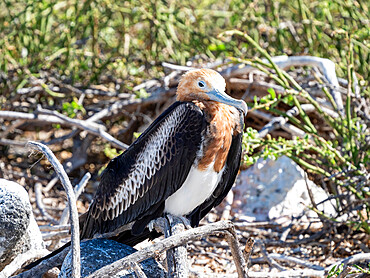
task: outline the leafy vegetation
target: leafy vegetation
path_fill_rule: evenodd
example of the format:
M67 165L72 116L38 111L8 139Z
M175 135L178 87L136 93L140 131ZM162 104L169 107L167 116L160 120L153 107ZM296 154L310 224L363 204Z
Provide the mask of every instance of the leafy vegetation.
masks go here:
M78 99L76 98L74 98L72 102L64 102L62 106L63 107L63 111L71 118L75 118L78 111L81 111L84 115L86 112L82 105L78 103Z
M353 73L348 74L349 82L345 111L342 115L339 111L330 94L323 89L326 96L331 103L338 116L334 117L325 111L319 103L306 91L286 72L278 68L273 62L270 55L263 49L249 36L239 31L227 31L224 35L238 35L243 37L257 49L270 63L264 63L258 58L246 60L237 59L238 62L242 62L268 72L271 78L285 89L284 94L277 97L275 92L270 89L270 94L251 104L251 109L261 109L288 118L290 123L306 133L305 138L295 137L290 140L283 138L260 137L257 130L248 127L244 137L245 155L245 162L250 165L255 163L260 158L268 158L275 159L282 155L286 155L309 172L325 177L328 184L332 183L332 194L337 195L338 216L349 213L355 208L348 205L355 200L358 212L356 216L349 218L347 224L355 230L362 230L370 235L370 227L368 221L370 217L370 206L368 200L370 196L369 185L369 173L367 167L370 161L370 150L368 142L370 136L369 123L369 118L358 109L360 96L352 99L351 95L357 95L353 86L355 82ZM325 135L319 133L317 127L302 107L303 103L311 104L322 118L330 130L326 130ZM285 111L277 110L277 105L282 102L286 104L291 108L295 106L299 112L299 117L293 116ZM353 54L351 51L348 56L348 72L353 69ZM313 209L322 217L334 222L342 222L322 214L314 205ZM369 98L369 91L362 88L361 92L362 97ZM338 194L345 192L345 198L339 199ZM351 45L349 50L354 51ZM329 134L330 140L326 139Z
M252 57L260 53L246 41L236 39L226 43L216 37L220 32L230 29L244 30L272 56L284 54L308 54L331 59L338 65L337 70L340 76L345 76L350 41L353 48L354 61L353 67L360 80L369 80L368 70L369 66L369 2L361 0L353 1L346 0L326 1L251 1L233 0L226 3L214 0L196 1L166 1L162 0L150 1L123 1L101 0L97 1L13 0L2 0L0 4L0 70L6 73L10 71L19 75L15 87L19 88L26 85L23 81L32 75L36 76L44 69L71 82L85 85L100 82L102 78L110 75L125 79L134 77L141 78L160 76L162 71L160 65L162 61L172 61L183 65L189 59L200 58L205 55L211 58L232 56L237 57ZM9 90L14 86L6 83L1 86Z

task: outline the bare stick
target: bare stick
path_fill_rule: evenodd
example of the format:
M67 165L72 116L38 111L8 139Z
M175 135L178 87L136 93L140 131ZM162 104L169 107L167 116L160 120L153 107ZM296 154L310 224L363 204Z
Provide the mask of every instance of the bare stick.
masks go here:
M40 141L46 145L60 144L66 140L73 137L81 131L80 129L76 128L73 127L71 132L69 134L56 138L50 140L46 142L44 141Z
M74 188L74 192L77 200L84 189L88 181L91 177L91 173L86 173L81 180ZM62 213L61 217L59 221L59 225L66 225L68 222L69 217L69 213L68 206L66 206ZM64 234L63 232L60 236L56 234L54 238L52 238L53 240L49 246L48 249L53 249L60 243L60 239L64 238Z
M41 193L42 184L38 182L36 183L35 184L34 190L35 189L36 204L41 213L46 219L50 221L54 224L58 223L58 221L51 216L46 210L44 204L42 200L42 191Z
M76 201L78 199L80 195L83 191L87 183L91 177L91 175L88 171L83 177L79 183L74 187L74 193L76 197ZM68 221L69 217L69 211L67 207L63 210L63 211L62 215L59 221L59 225L66 225Z
M339 87L339 83L335 71L335 64L331 60L323 58L310 56L275 56L277 57L272 57L272 61L280 68L285 69L294 66L314 66L319 68L325 77L329 84L335 88ZM251 66L247 66L239 64L228 68L221 73L226 77L230 77L244 75L250 73L254 68ZM344 110L343 101L340 92L336 89L330 89L330 92L332 95L340 113L343 114ZM269 62L265 59L263 59L264 62Z
M272 258L268 254L264 244L261 240L257 239L256 242L259 246L261 250L261 252L263 256L267 262L271 267L275 267L276 268L280 271L285 271L286 269L279 264Z
M11 119L20 119L28 121L34 121L46 123L54 123L66 125L71 126L75 126L88 132L103 138L109 142L116 147L122 149L127 149L128 145L125 144L116 139L104 130L105 127L96 123L92 121L85 121L76 119L72 119L65 116L61 114L56 111L51 111L44 109L39 110L40 115L29 113L18 112L12 111L0 111L0 118ZM11 144L23 146L23 142L15 141L6 141L6 139L2 139L1 142L3 144Z
M0 118L8 119L13 120L11 119L16 119L30 121L42 122L51 123L56 123L63 124L64 122L60 119L58 117L52 116L40 115L32 113L27 113L12 111L0 111Z
M171 89L167 90L162 89L155 93L154 93L149 97L145 99L133 99L118 101L109 107L103 109L86 120L89 121L95 121L121 113L124 108L129 109L135 110L139 105L142 106L152 104L156 104L167 101L169 96L170 97L175 94L175 89Z
M146 81L145 82L135 86L132 90L135 91L139 91L141 89L146 89L150 88L154 86L160 86L161 83L157 80L154 79Z
M9 125L11 126L8 126L6 130L0 134L1 139L2 138L4 138L10 133L11 133L18 127L25 123L25 120L17 120L13 122Z
M326 268L327 271L331 270L334 266L338 266L337 267L342 264L344 269L348 264L353 264L358 262L365 261L369 262L370 260L370 253L359 253L361 254L356 254L333 264Z
M320 278L324 277L324 271L312 270L285 270L287 271L275 272L248 272L248 276L251 278L264 277L269 278L273 278L300 277L320 277Z
M133 263L132 262L131 267L134 271L136 275L140 278L145 278L147 277L143 270L141 268L139 264L137 263Z
M0 145L9 145L14 146L25 147L27 143L27 141L9 140L11 139L0 138Z
M70 249L70 247L66 247L66 248L52 257L44 260L40 263L31 269L15 276L14 278L28 278L41 277L45 272L54 267L59 266L62 264Z
M245 79L235 78L230 78L228 81L228 85L230 85L229 89L232 89L245 90L249 88L249 90L259 90L257 91L262 93L257 93L258 96L263 96L267 94L268 94L268 89L273 88L276 93L279 94L284 94L285 90L284 88L280 86L275 84L262 81L253 81Z
M178 71L187 71L192 70L197 68L191 67L178 65L165 62L162 62L162 66L166 68L167 68Z
M121 142L113 137L108 133L104 131L105 127L92 121L85 120L72 119L56 111L52 111L38 107L37 110L38 113L46 115L51 115L59 118L64 121L62 122L67 124L72 125L84 130L92 134L99 136L103 138L111 143L116 147L123 149L127 149L128 147L129 146Z
M188 272L187 251L186 242L183 246L178 246L177 248L169 249L167 252L167 265L168 269L169 277L179 278L180 277L188 277ZM169 234L170 236L182 233L185 229L184 224L179 217L171 217L171 215L168 215L170 226Z
M281 128L290 133L294 136L304 137L306 134L304 131L288 123L286 118L282 117L274 117L270 114L257 110L252 110L254 111L250 111L250 113L263 119L263 120L270 121L264 127L260 129L259 134L260 137L263 137L275 130L279 128Z
M284 256L286 255L271 253L273 254L268 254L268 257L278 261L285 262L293 263L299 265L304 266L304 267L316 270L324 270L324 267L317 265L315 265L301 259L290 256Z
M269 133L279 128L282 128L287 131L293 134L298 136L303 137L306 133L294 126L287 123L288 118L281 116L277 117L273 117L269 114L258 111L251 111L251 113L261 116L267 120L268 119L271 121L263 127L259 132L259 136L262 137L266 136ZM304 111L308 113L316 111L316 108L311 104L303 104L301 106ZM296 116L300 113L297 107L293 107L285 113L289 116ZM334 118L338 117L337 113L327 108L323 107L322 106L322 110L330 116Z
M64 83L61 81L53 77L49 76L47 77L49 81L57 85L61 88L65 88L66 89L73 93L80 95L84 94L84 92L77 88L69 84Z
M33 148L37 149L43 152L53 166L58 175L65 190L67 194L68 202L71 218L72 257L72 273L73 277L79 278L81 273L80 270L80 248L79 229L78 214L76 204L76 200L71 183L60 162L56 158L49 148L41 143L31 141L27 143Z
M251 238L248 238L244 249L245 266L247 267L249 259L249 258L252 253L254 242L255 241Z
M301 106L303 110L307 113L310 113L316 111L316 108L311 104L302 104ZM324 112L330 116L334 118L337 118L339 115L337 113L330 109L325 107L321 107ZM287 114L290 116L294 116L299 115L299 111L297 107L294 107L287 111Z
M241 248L240 247L239 241L237 240L237 236L234 228L232 228L225 232L225 235L230 247L231 251L238 274L238 277L241 278L247 277L247 275L245 267L246 267L245 258Z
M129 268L132 262L140 262L152 256L157 253L162 252L175 247L186 243L191 240L195 240L209 235L220 234L224 234L228 231L234 229L233 224L229 221L221 221L204 226L188 230L180 234L166 238L154 244L132 254L100 269L88 276L89 278L96 277L108 277L120 270ZM237 271L245 274L245 269ZM235 241L236 239L232 236L231 240ZM245 275L240 277L246 277L246 273Z
M57 183L58 179L59 178L55 177L51 179L45 187L43 187L43 192L47 192L51 190L56 183Z
M40 231L46 232L53 231L63 231L68 230L68 231L70 230L70 226L68 225L57 225L53 226L47 225L41 225L43 226L39 226Z
M50 252L46 249L42 249L40 250L36 249L32 249L24 253L17 255L17 256L12 262L5 266L5 268L0 272L0 276L1 278L5 277L4 278L8 277L12 275L18 270L26 263L42 257L48 255Z
M65 231L61 231L49 233L44 233L43 232L42 237L44 241L53 240L58 240L58 243L60 239L67 238L70 236L69 230L63 230ZM49 247L47 247L50 249L53 249Z

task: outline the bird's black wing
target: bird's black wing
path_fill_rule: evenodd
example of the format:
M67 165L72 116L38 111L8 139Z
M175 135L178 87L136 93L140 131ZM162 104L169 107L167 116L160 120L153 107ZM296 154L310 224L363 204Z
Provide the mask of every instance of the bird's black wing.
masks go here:
M209 198L203 203L196 208L187 216L190 221L192 226L194 227L199 225L199 221L214 207L220 204L226 196L230 190L234 183L238 173L240 165L242 152L242 141L243 135L242 128L244 124L242 115L241 113L240 122L241 130L236 134L232 136L232 141L229 152L227 158L225 168L222 175L220 181L215 190Z
M117 228L134 221L133 234L140 234L148 222L162 214L166 198L179 189L185 180L195 159L201 143L203 132L207 125L202 111L192 103L186 102L176 102L157 118L145 132L122 154L111 161L103 173L99 187L90 206L82 229L81 238L90 238L97 234L101 234L113 231Z

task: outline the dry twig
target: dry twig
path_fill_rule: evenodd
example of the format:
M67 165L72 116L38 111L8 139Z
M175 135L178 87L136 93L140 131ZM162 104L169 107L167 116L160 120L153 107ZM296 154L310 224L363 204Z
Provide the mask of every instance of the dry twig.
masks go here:
M187 249L187 242L185 244L172 249L167 250L166 255L167 253L167 266L169 277L177 278L182 277L188 277L188 272ZM165 233L165 235L174 236L181 233L185 230L184 223L182 223L181 219L177 217L171 217L169 214L166 218L168 219L169 223L168 228L169 226L169 231Z
M74 193L76 197L76 201L78 199L80 195L83 191L88 182L91 177L91 175L88 171L83 177L79 183L74 187ZM67 206L63 211L62 215L59 221L59 225L66 225L68 221L69 217L69 211Z
M84 120L72 119L56 111L52 111L39 107L38 108L36 112L40 114L49 115L54 116L62 120L64 124L68 124L72 126L75 126L88 132L95 135L102 137L116 147L123 149L127 149L128 147L129 146L121 142L113 137L108 133L105 131L105 127L90 120Z
M43 152L53 166L58 175L65 190L67 194L68 202L71 218L71 223L72 245L72 271L73 277L80 278L80 248L79 229L78 214L76 204L76 199L73 190L72 186L69 179L62 166L55 156L48 147L40 143L31 141L28 144L28 145Z
M70 247L66 247L66 248L54 256L50 258L44 260L40 263L31 269L22 273L21 273L14 277L15 278L29 278L40 277L46 272L50 269L54 267L59 266L62 264L70 249ZM80 277L80 273L79 276L77 277Z
M338 79L335 72L335 63L328 59L310 56L275 56L277 57L272 57L272 61L280 68L285 69L290 67L299 66L299 67L306 66L311 66L319 68L322 72L327 82L331 85L330 92L332 95L339 112L343 115L344 109L342 98L340 93L337 89L339 85ZM223 71L223 75L230 78L235 76L246 75L254 69L252 66L248 66L238 64L228 68ZM267 59L263 59L263 62L268 63Z
M58 223L58 221L51 216L46 210L44 204L42 200L42 184L38 182L36 182L34 187L35 191L36 202L37 206L40 211L40 212L46 219L50 221L54 224Z
M20 254L9 264L0 272L0 278L6 278L14 274L15 273L26 263L34 260L40 258L49 254L49 251L45 249L41 249L41 250L37 249L33 249L21 254Z
M186 243L190 241L214 234L223 234L227 236L229 240L234 243L230 246L238 271L239 277L246 277L246 272L244 268L245 264L244 259L234 232L233 231L234 227L232 223L228 221L221 221L215 223L185 231L183 233L166 238L154 244L132 254L100 269L88 276L89 278L98 277L104 277L112 275L118 271L129 268L132 262L140 262L150 257L159 252L162 252Z
M260 240L256 240L256 242L254 243L260 247L261 251L262 254L265 259L270 266L271 267L277 268L280 271L286 271L286 268L283 267L279 264L270 256L269 255L265 247L264 243Z

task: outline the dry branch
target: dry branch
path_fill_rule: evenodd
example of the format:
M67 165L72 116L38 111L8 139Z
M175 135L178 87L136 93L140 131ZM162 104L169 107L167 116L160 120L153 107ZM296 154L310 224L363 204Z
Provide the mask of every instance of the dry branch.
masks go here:
M279 264L271 257L269 255L265 247L264 243L260 240L256 240L255 243L255 245L258 245L260 247L261 251L262 254L265 259L270 266L271 267L273 267L279 270L280 271L286 271L286 268L285 268Z
M162 62L162 66L165 68L168 68L172 70L178 71L182 71L184 72L195 69L194 67L183 66L169 63L167 62Z
M187 244L185 244L172 249L167 250L166 254L168 275L170 277L177 278L184 277L188 277L188 272L187 249ZM177 217L172 217L171 215L167 215L167 220L168 218L169 225L165 225L164 227L168 228L168 231L164 231L165 237L173 236L182 233L185 229L184 223L180 220L182 219Z
M359 253L361 254L356 254L354 255L339 261L326 268L326 270L330 270L331 269L335 266L339 266L339 265L343 264L343 268L350 264L353 264L364 261L366 262L370 262L370 253Z
M83 177L79 183L74 187L74 193L76 197L76 201L78 199L80 195L83 191L88 182L91 177L91 175L88 171ZM66 225L68 221L69 217L69 211L67 206L63 211L62 215L59 221L59 225Z
M281 128L290 133L297 136L303 137L307 134L300 129L288 123L288 118L283 116L275 117L271 116L270 114L264 113L260 111L251 111L251 113L259 116L270 121L264 127L259 130L259 137L263 137L275 130ZM317 110L312 104L302 104L301 107L306 113L311 113ZM289 117L293 117L299 115L299 111L296 106L285 112ZM338 117L337 113L327 108L323 107L322 106L322 110L328 115L334 118Z
M40 231L46 231L44 232L55 231L61 231L70 230L70 226L68 225L57 225L53 226L47 225L41 225L43 226L39 226Z
M21 273L14 277L15 278L29 278L40 277L46 272L50 269L54 267L59 266L62 264L70 249L70 247L66 247L66 248L54 256L50 258L43 260L42 262L31 269L22 273Z
M65 231L61 231L49 233L44 233L43 232L42 237L44 241L53 240L57 240L59 241L60 239L67 238L71 235L70 234L69 230L63 230ZM50 249L49 246L48 248Z
M0 278L6 278L12 275L18 271L25 263L38 259L49 254L49 251L45 249L37 250L39 249L33 249L21 254L20 254L9 264L0 272Z
M233 232L231 232L234 228L233 224L228 221L221 221L212 224L188 230L180 234L166 238L154 244L132 254L100 269L88 276L89 278L96 277L108 277L121 270L129 268L132 263L139 262L151 257L155 254L184 244L192 240L195 240L210 235L219 234L223 234L229 237L230 240L234 242L231 248L239 248L237 240L234 236ZM242 263L237 264L237 268L241 266L245 266L243 254L235 250L231 252L236 255L235 260ZM246 277L245 268L241 269L238 269L238 273L242 273L241 277Z
M304 267L315 270L325 270L325 268L321 266L313 264L304 260L295 257L272 253L266 253L267 257L277 261L289 263L292 263L303 266ZM253 263L264 263L268 261L266 260L264 256L263 258L258 258L253 260Z
M53 116L42 115L34 113L27 113L12 111L0 111L0 118L12 120L23 120L28 121L41 122L53 124L66 124L64 121L57 117Z
M46 219L50 221L54 224L58 223L58 221L51 216L46 210L44 204L42 200L42 184L38 182L36 182L34 187L36 200L36 204L41 213Z
M141 268L139 264L137 263L132 263L130 267L134 270L135 274L140 278L145 278L147 277L143 270Z
M175 90L173 89L166 90L160 87L156 92L152 93L148 98L142 99L133 99L118 101L108 107L103 109L86 120L95 122L99 120L112 117L121 113L124 109L134 111L139 107L137 106L143 107L147 105L154 104L158 104L167 101L169 97L173 96L175 94Z
M267 94L268 89L273 88L276 93L279 94L284 94L285 90L284 88L280 86L275 84L262 81L257 81L238 78L230 78L228 81L228 85L229 85L228 89L245 90L255 90L259 93L256 95L261 97Z
M90 133L98 136L103 138L109 142L116 147L123 149L127 149L128 147L129 146L121 142L113 137L108 133L105 130L105 126L96 123L90 120L84 120L72 119L56 111L47 110L40 107L38 107L37 112L41 114L54 116L60 118L63 122L63 123L78 127L79 128L85 130Z
M331 85L330 92L332 95L339 111L342 115L344 112L344 108L342 98L340 93L337 89L339 85L338 79L335 72L335 63L328 59L310 56L275 56L277 57L272 57L272 61L280 68L285 69L290 67L299 66L299 67L306 66L311 66L319 68L322 73L327 81ZM246 65L239 64L226 68L222 73L224 76L229 78L237 76L246 75L255 69L254 67ZM268 63L267 59L263 59L263 62Z
M60 162L56 158L55 156L48 147L40 143L31 141L27 144L35 149L41 150L48 159L53 166L58 175L65 190L67 194L68 202L71 218L72 257L72 271L73 277L80 278L80 248L79 229L78 214L76 204L76 200L71 183Z
M251 238L248 238L245 245L244 251L245 263L247 267L250 256L252 253L254 242L255 241Z
M285 270L287 271L275 272L248 272L248 276L251 278L258 278L260 277L273 278L300 277L318 277L322 278L324 274L324 272L323 271L313 270Z
M2 138L6 138L8 134L14 132L14 130L20 126L25 123L25 120L16 120L9 125L11 126L8 126L6 130L1 133L0 132L0 137Z

